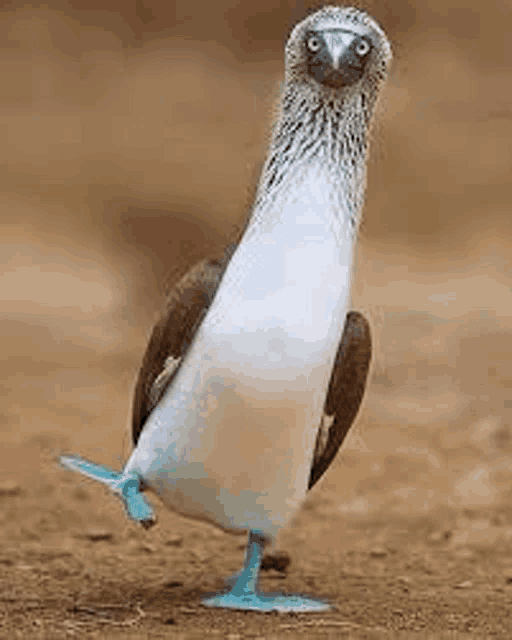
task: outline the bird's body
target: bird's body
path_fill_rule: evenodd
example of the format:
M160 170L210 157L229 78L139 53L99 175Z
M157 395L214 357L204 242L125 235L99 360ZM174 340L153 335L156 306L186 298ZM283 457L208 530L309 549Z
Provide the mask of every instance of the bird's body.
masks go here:
M223 263L204 261L179 282L151 336L136 386L133 423L134 450L121 475L69 456L62 463L105 482L122 494L128 513L143 524L151 521L151 511L136 488L153 488L169 506L182 513L225 527L251 530L245 569L230 593L208 601L209 606L291 610L316 610L326 607L308 599L267 598L256 592L256 578L264 542L272 539L299 506L308 489L315 484L331 463L350 427L361 402L369 366L371 346L368 324L359 313L348 313L354 246L364 196L369 125L391 55L388 41L379 26L362 10L327 6L296 26L287 43L285 81L279 112L249 221L238 245Z
M352 233L344 234L344 227L336 223L335 205L331 200L332 187L319 162L300 169L293 187L262 207L248 227L223 276L219 289L171 384L147 420L126 469L137 471L171 506L186 514L208 519L225 527L257 529L272 537L289 518L306 493L314 448L333 364L343 329L349 290L346 285L352 259Z

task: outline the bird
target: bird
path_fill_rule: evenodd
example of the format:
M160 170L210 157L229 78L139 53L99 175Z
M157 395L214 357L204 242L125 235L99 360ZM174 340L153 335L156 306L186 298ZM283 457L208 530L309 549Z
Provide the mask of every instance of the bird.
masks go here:
M310 13L291 30L285 48L284 82L268 149L248 219L237 241L228 247L221 259L202 259L173 287L151 334L135 386L132 423L133 451L120 472L71 454L60 455L60 464L106 484L122 499L127 515L147 528L157 521L145 491L153 491L171 510L230 531L248 531L244 568L234 578L230 589L204 598L204 606L261 611L326 611L331 603L301 594L266 593L259 590L258 579L265 548L274 548L277 532L292 518L307 494L329 468L358 413L365 390L372 350L370 325L361 312L350 310L350 290L366 186L366 165L373 120L392 60L391 45L382 27L365 10L352 7L327 5Z

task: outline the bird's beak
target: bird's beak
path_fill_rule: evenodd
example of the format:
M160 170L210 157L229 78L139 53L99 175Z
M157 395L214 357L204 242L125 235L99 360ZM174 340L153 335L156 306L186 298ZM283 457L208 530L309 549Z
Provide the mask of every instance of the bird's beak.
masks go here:
M341 61L346 51L350 46L356 37L356 35L350 32L342 31L337 31L335 32L325 33L324 38L333 62L333 69L338 70Z

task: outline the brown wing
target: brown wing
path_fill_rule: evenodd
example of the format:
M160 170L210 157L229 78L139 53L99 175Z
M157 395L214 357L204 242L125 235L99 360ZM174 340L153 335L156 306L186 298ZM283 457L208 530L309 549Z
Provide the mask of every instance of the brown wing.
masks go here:
M321 424L318 432L309 480L308 489L312 488L327 470L344 440L359 410L364 393L371 359L371 335L369 323L359 312L352 312L347 314L343 335L337 353L330 381Z
M162 313L154 327L145 352L135 388L132 421L132 434L134 446L136 445L145 422L171 382L200 324L213 300L225 268L225 262L203 260L196 265L181 279L168 296Z

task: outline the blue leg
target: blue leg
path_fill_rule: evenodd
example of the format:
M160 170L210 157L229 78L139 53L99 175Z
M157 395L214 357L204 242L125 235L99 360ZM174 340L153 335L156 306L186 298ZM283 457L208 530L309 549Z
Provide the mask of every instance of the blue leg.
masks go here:
M260 576L262 571L272 569L282 572L286 571L286 570L289 565L291 560L287 552L280 550L266 554L263 557L260 564ZM234 573L230 576L224 579L224 581L226 588L232 588L242 573L243 569Z
M277 593L271 593L263 594L258 591L258 581L265 540L263 536L254 531L250 531L244 568L238 575L235 583L229 592L204 599L203 604L209 607L213 607L255 610L261 612L276 611L287 612L291 611L302 612L319 612L329 610L332 606L322 601L297 595L287 596Z
M131 518L147 528L155 524L156 520L152 507L141 492L142 478L135 472L127 474L114 471L108 467L90 462L78 456L66 455L59 457L59 462L65 469L76 471L105 484L122 500L127 515Z

